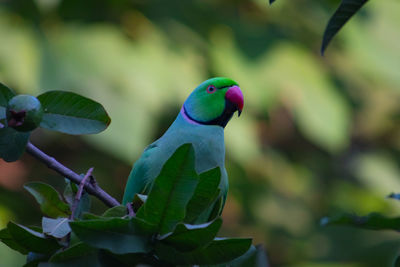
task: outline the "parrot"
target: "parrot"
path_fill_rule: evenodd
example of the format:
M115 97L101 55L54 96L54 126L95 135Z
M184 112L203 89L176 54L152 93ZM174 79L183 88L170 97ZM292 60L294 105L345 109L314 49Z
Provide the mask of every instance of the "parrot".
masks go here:
M221 172L221 178L219 187L220 194L212 206L204 215L201 223L208 221L213 214L221 215L227 197L228 187L228 176L225 167L225 157L224 128L237 110L239 118L242 111L244 103L243 94L237 82L231 79L222 77L215 77L202 82L199 86L195 88L185 101L180 110L175 120L162 136L151 144L147 146L140 157L134 164L127 181L123 198L123 205L133 201L135 194L148 194L154 181L161 171L162 168L166 162L177 149L184 144L189 143L193 145L195 156L195 169L198 174L214 168L219 167Z

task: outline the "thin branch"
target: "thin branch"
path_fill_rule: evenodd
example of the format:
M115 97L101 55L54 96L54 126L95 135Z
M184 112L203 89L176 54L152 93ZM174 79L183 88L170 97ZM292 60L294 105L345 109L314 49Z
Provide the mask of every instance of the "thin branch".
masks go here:
M26 151L34 157L43 163L49 168L59 173L59 174L75 183L75 184L80 185L82 181L82 177L68 168L63 165L54 158L49 156L31 143L32 142L28 142L26 147ZM101 188L93 178L90 183L84 185L84 187L88 193L96 197L108 206L111 207L120 205L120 203ZM3 128L5 126L0 122L0 128Z
M71 212L70 219L72 220L74 219L74 215L77 208L81 199L82 193L83 193L83 189L89 177L92 177L92 173L94 168L93 167L89 169L79 185L78 190L76 194L71 208Z
M49 168L57 172L64 177L65 177L73 182L78 185L80 185L82 181L82 177L68 168L63 165L54 158L49 156L32 144L32 143L28 142L26 149L26 153L27 152L37 159L43 163ZM99 199L108 206L111 207L121 205L118 201L107 193L100 187L99 187L95 181L91 183L85 183L84 187L87 192L92 195Z

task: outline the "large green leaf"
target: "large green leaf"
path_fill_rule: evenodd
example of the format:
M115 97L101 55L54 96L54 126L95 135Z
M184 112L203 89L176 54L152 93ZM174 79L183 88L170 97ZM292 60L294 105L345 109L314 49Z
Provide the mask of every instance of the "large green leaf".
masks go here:
M218 218L211 222L203 224L198 225L180 224L177 225L173 233L161 239L163 243L167 244L174 247L180 251L191 251L204 246L211 242L217 234L222 224L222 218Z
M58 192L51 186L47 184L39 182L31 182L24 185L24 188L32 194L35 198L39 204L42 212L48 216L53 218L62 217L68 217L71 213L68 205L62 201L60 196Z
M48 266L58 266L56 267L65 266L80 266L84 267L91 266L100 266L97 257L97 249L91 247L83 242L78 243L73 245L66 249L55 254L50 258Z
M44 234L52 236L56 238L61 238L65 236L69 233L71 232L71 230L68 223L70 219L66 218L59 218L55 219L44 217L42 219L42 224L43 232Z
M51 91L37 96L42 105L45 113L42 120L41 127L69 134L93 134L98 133L106 129L109 124L110 124L111 120L102 105L90 99L71 92L57 91Z
M227 266L234 267L245 267L249 266L256 267L268 267L269 265L267 257L265 250L262 245L253 246L253 244L248 251L246 253L230 262L222 265L212 266L215 267L223 267Z
M184 221L190 223L196 220L199 215L209 207L210 207L215 200L219 196L220 192L219 186L221 174L219 167L213 169L203 173L199 174L199 181L194 193L187 206L186 215Z
M225 239L219 239L221 238L213 240L209 245L204 248L200 248L195 250L191 252L181 252L170 246L160 243L156 244L156 253L159 257L161 259L176 265L181 264L188 264L192 265L195 264L199 265L208 264L218 264L230 261L244 254L250 248L251 244L251 239L241 239L237 238Z
M135 217L127 219L119 218L104 218L100 219L70 222L70 225L73 231L81 240L90 245L97 248L106 249L116 254L135 253L145 253L151 250L150 244L151 240L150 238L153 233L152 230L154 227Z
M12 238L18 245L24 248L29 251L45 254L53 253L54 252L61 247L55 239L48 238L43 234L30 229L24 226L18 225L10 221L7 226L7 227Z
M325 51L330 42L333 38L351 17L359 11L359 9L369 0L342 0L342 1L338 8L330 19L327 25L323 36L323 40L321 48L321 54L324 54Z
M377 230L391 230L400 231L400 217L392 218L388 218L378 213L372 213L366 216L359 216L352 214L347 214L339 215L335 217L328 218L328 217L321 219L321 225L340 225L351 226L364 229Z
M23 247L18 244L12 237L8 229L9 228L5 228L1 230L0 231L0 241L1 241L9 247L21 253L22 254L27 254L29 251Z
M29 138L30 132L21 132L17 131L12 128L6 127L8 128L0 128L0 158L3 158L7 162L12 162L17 160L21 157L25 150Z
M11 89L4 85L5 84L0 83L0 119L4 119L6 116L6 108L9 101L15 94Z
M186 207L194 192L198 181L198 176L194 168L194 150L191 144L185 144L178 148L163 167L158 177L157 177L145 203L137 212L137 217L141 218L150 223L156 225L160 234L165 234L172 231L176 224L184 219Z

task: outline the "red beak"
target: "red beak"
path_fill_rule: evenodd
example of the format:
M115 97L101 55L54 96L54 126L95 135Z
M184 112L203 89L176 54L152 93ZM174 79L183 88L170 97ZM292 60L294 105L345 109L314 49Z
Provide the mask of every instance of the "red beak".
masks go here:
M240 88L236 85L229 88L225 95L225 99L226 99L236 105L238 111L238 115L239 117L241 113L244 105L244 101L243 94Z

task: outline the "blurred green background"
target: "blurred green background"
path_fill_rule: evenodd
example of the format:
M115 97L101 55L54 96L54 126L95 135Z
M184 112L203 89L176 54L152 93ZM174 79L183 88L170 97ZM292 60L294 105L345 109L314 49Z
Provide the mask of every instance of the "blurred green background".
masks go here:
M87 0L0 1L0 81L20 93L37 94L50 90L70 90L94 99L103 104L112 119L110 127L100 135L79 137L34 131L32 142L77 172L83 173L91 166L100 185L120 200L131 166L147 145L162 135L176 116L183 101L200 82L214 76L228 76L239 82L245 97L244 112L240 118L233 118L226 128L227 169L230 179L230 190L223 215L224 223L221 235L249 237L265 246L272 266L389 266L400 249L400 239L396 233L368 231L342 227L321 227L318 222L322 217L342 212L353 212L363 215L376 210L392 217L400 213L400 203L385 198L389 193L400 191L400 46L400 2L395 0L371 1L339 34L322 58L319 53L323 30L339 1L279 0L271 7L266 0L188 0L183 1L139 0ZM27 154L21 160L14 163L0 162L0 229L10 220L31 225L40 224L40 209L22 188L23 183L32 180L46 181L59 189L63 188L63 179ZM0 266L21 266L25 258L0 243ZM94 210L100 212L106 208L101 202L94 200Z

